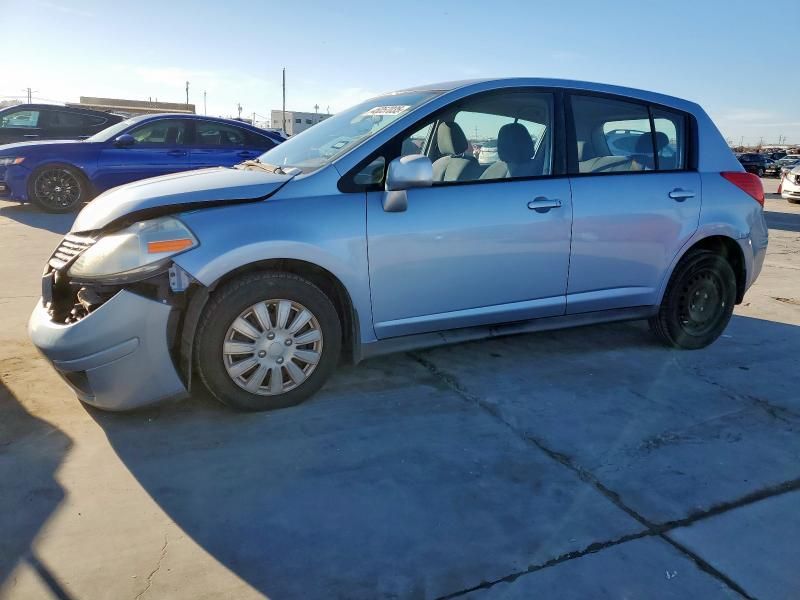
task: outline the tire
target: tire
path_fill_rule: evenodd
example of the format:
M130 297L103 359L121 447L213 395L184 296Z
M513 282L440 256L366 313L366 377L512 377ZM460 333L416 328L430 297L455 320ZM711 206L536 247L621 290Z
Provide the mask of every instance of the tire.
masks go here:
M759 178L763 177L765 172L763 168L759 167L756 173Z
M90 187L85 177L77 169L64 165L50 165L37 170L30 176L28 186L28 196L31 202L44 211L51 213L66 213L74 211L83 203L90 199Z
M241 410L252 411L268 410L298 405L320 389L338 363L342 341L341 320L331 300L311 282L293 274L274 272L260 272L239 277L215 292L201 316L195 340L195 360L197 373L211 394L224 404ZM307 322L292 333L291 329L306 318Z
M657 315L649 320L650 327L657 337L668 346L685 349L698 349L708 346L720 336L730 321L736 298L736 276L729 262L719 254L706 250L697 250L691 252L680 261L671 278Z

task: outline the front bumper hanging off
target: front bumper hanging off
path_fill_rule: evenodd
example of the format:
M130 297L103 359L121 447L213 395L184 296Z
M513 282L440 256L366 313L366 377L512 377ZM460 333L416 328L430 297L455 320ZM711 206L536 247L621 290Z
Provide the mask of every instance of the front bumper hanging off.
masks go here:
M73 389L82 401L106 410L127 410L151 404L167 398L184 396L187 390L176 369L170 353L168 337L170 317L174 308L168 304L122 289L106 302L76 322L67 324L55 322L40 299L30 318L28 328L32 342Z

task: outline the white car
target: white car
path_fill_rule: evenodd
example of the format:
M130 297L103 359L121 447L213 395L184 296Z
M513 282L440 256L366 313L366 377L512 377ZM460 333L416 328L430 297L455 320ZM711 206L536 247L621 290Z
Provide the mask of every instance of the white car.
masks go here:
M491 140L491 141L484 143L481 147L478 157L478 161L480 165L484 166L493 164L499 160L496 140Z
M792 203L800 203L800 166L796 166L790 171L783 174L779 188L782 197Z

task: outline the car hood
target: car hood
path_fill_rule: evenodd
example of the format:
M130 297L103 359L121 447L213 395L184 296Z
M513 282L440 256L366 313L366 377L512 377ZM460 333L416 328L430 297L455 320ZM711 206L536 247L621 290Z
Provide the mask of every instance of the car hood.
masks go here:
M71 230L76 233L99 230L118 223L139 220L177 212L226 204L260 201L272 195L292 179L292 175L275 174L261 170L218 167L174 174L142 180L111 189L92 200L79 214Z
M80 140L73 139L69 140L49 140L27 141L0 145L0 154L5 155L13 154L18 150L32 149L38 147L58 145L67 145L79 143L85 143L85 140Z

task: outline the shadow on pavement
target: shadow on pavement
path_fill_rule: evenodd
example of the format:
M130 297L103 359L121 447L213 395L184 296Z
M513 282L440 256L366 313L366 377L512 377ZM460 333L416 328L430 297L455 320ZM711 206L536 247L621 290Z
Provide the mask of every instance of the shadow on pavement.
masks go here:
M800 232L800 213L784 212L766 210L764 214L769 229L782 230L792 232Z
M44 212L30 204L7 204L0 207L0 216L16 221L27 226L47 230L57 233L64 234L68 232L77 216L77 212L61 214L53 214Z
M55 597L64 598L69 597L57 581L37 558L31 547L33 541L46 521L57 508L65 496L64 490L53 476L72 445L71 439L58 429L28 413L0 379L0 587L5 582L19 561L26 561L38 574L43 584L48 587Z
M302 406L270 413L240 414L221 407L199 390L192 400L131 415L89 411L103 429L115 451L143 487L188 536L245 581L269 597L326 597L431 596L457 591L469 574L474 582L505 575L563 554L562 541L575 537L565 523L603 503L588 484L566 489L557 478L575 476L469 402L409 355L398 354L343 369L321 393ZM682 353L660 347L640 325L622 324L511 337L426 352L422 355L471 385L470 376L482 383L470 392L490 403L510 404L504 418L514 430L532 431L545 422L554 428L553 444L574 444L568 452L598 458L611 449L627 458L626 436L657 440L645 449L651 453L674 439L656 436L671 424L657 422L665 413L678 414L677 420L707 422L712 412L738 410L736 403L711 384L705 384L649 420L650 431L632 431L650 407L671 402L665 395L647 398L648 384L662 366L676 368L676 359L730 368L753 367L753 356L765 361L765 340L780 340L776 352L798 347L798 327L737 316L729 329L737 340L703 351ZM787 457L766 447L738 465L683 472L668 459L643 466L651 484L668 479L673 495L692 485L737 494L750 477L759 486L759 460L781 460L766 471L767 479L788 466ZM726 424L724 445L751 439L749 431L735 422ZM642 472L621 465L614 481L629 492ZM645 397L621 400L614 401L614 389L643 388ZM703 447L691 444L680 460L703 464ZM598 390L607 406L597 408L593 390ZM492 559L507 564L506 573L497 571ZM540 533L544 523L554 524L547 535ZM600 372L614 373L600 384ZM778 441L785 445L790 438L782 433ZM592 542L604 541L605 529ZM754 444L743 443L738 453Z

